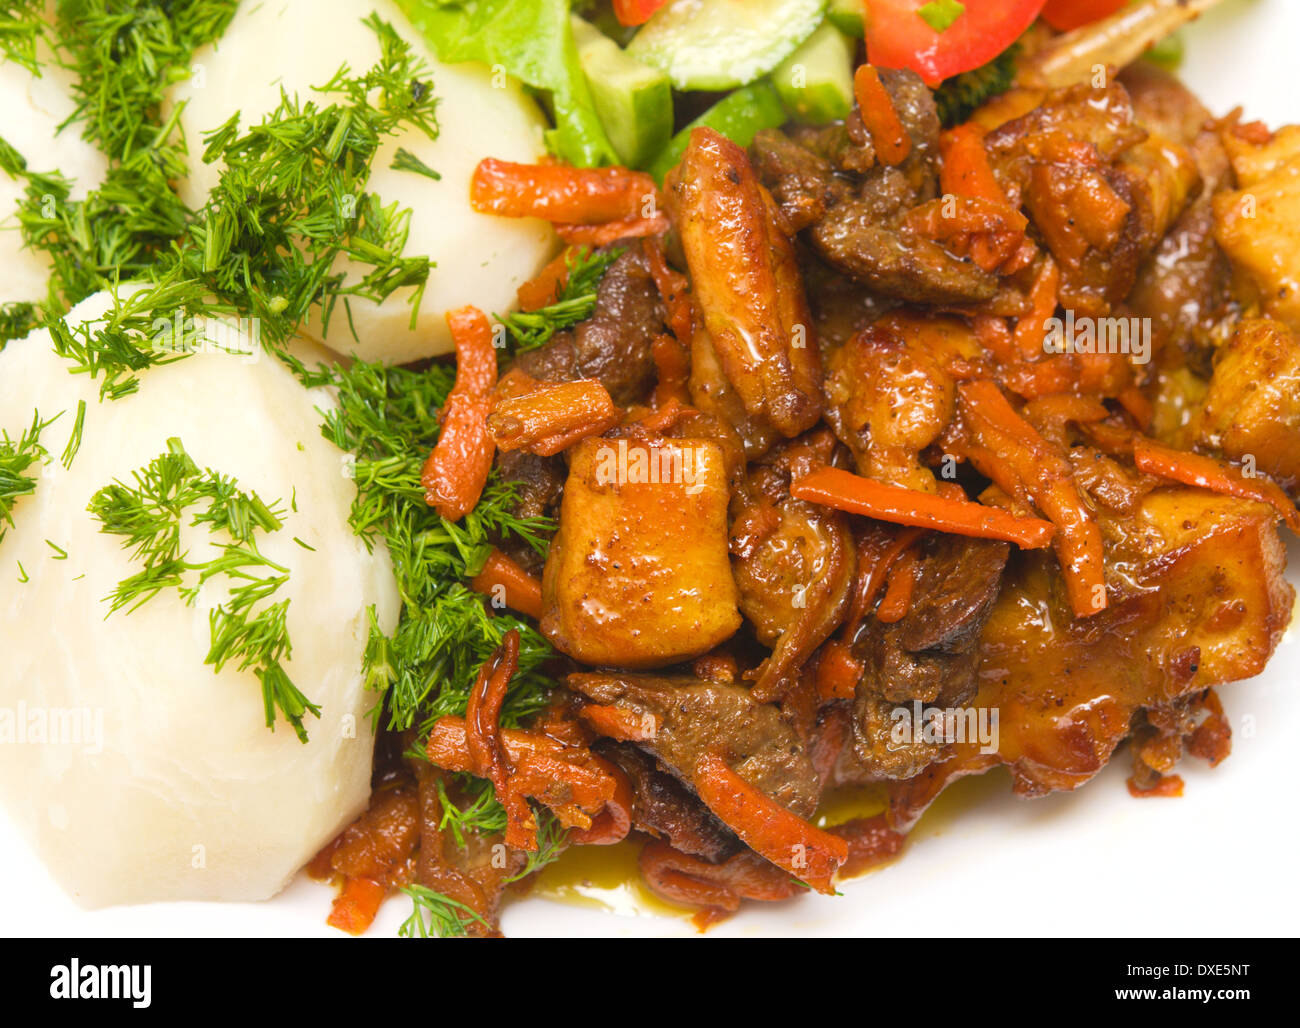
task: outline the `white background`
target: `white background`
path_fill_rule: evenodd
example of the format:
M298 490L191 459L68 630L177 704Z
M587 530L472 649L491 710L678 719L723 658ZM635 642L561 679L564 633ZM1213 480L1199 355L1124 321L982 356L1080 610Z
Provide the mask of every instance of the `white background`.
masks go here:
M1188 784L1181 800L1132 800L1123 785L1130 765L1126 752L1083 790L1034 801L1016 801L1005 790L1005 777L977 786L942 827L921 833L898 863L843 886L841 898L811 896L779 905L753 905L709 935L1217 935L1294 935L1300 890L1297 879L1296 733L1300 727L1300 630L1292 625L1265 675L1220 690L1234 728L1233 755L1215 770L1189 757L1179 769ZM0 813L0 879L7 885L0 921L2 934L65 937L136 935L190 936L335 935L324 923L331 893L301 877L279 898L263 904L176 903L83 912L60 892L4 816ZM1181 75L1217 114L1243 104L1248 115L1276 125L1300 119L1296 47L1300 34L1300 0L1229 0L1188 31L1188 55ZM622 915L531 899L510 904L502 920L507 935L694 935L691 925L680 919ZM410 909L405 898L389 901L369 935L391 936ZM1300 547L1291 539L1291 581L1300 584Z

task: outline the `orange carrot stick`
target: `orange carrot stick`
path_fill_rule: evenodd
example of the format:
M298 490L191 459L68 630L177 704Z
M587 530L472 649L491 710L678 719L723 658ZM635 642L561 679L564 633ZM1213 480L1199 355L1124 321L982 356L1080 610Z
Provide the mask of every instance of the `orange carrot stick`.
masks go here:
M1246 478L1238 469L1212 458L1186 451L1175 450L1148 439L1140 438L1134 443L1134 460L1138 469L1144 472L1222 494L1264 503L1274 507L1291 530L1300 532L1300 513L1282 489L1267 478Z
M459 520L476 505L486 483L494 453L494 445L487 431L487 418L491 405L491 395L497 379L497 357L491 324L481 310L468 306L447 313L446 317L456 347L457 363L456 379L442 412L442 421L438 439L422 470L421 482L426 492L426 502L449 520Z
M1029 294L1030 310L1018 320L1014 332L1015 343L1021 355L1030 360L1043 356L1047 320L1055 314L1059 281L1059 270L1050 256L1045 256L1043 264Z
M649 217L640 217L606 222L596 225L556 223L554 227L558 235L569 245L607 246L621 239L648 237L660 235L667 231L670 225L667 215L661 211Z
M863 668L863 664L854 657L849 647L835 640L828 640L822 647L816 673L816 682L819 698L824 701L835 699L853 699Z
M536 217L556 223L594 225L640 219L651 206L658 210L658 190L649 174L618 167L580 169L561 164L527 165L486 158L476 167L471 180L470 200L476 211L510 217Z
M613 402L603 384L594 378L568 382L539 384L529 392L499 400L487 420L488 430L498 448L505 451L524 449L542 456L552 456L583 438L600 434L617 424L623 413Z
M902 619L910 608L919 568L919 564L914 551L910 548L903 553L890 570L888 587L875 614L881 623L893 623Z
M875 68L868 64L858 66L854 78L854 92L861 118L869 133L877 156L882 164L897 165L905 159L911 150L911 141L901 121L888 92L881 81Z
M500 736L499 718L510 680L518 667L519 637L517 630L512 629L505 633L502 644L482 666L467 700L465 741L473 773L491 781L506 814L505 840L508 845L527 850L537 850L537 822L523 794L511 788L509 779L513 769Z
M688 354L685 347L673 336L661 333L651 343L651 352L657 368L657 380L652 399L654 409L660 409L670 402L683 403L689 401L688 383L690 367Z
M570 264L576 255L576 250L572 247L564 247L559 254L544 266L538 274L518 287L516 294L520 309L526 312L534 311L555 303L568 277Z
M580 716L585 720L601 735L621 741L640 742L652 740L657 737L661 721L658 716L648 712L644 715L628 709L610 705L589 704L581 709Z
M539 620L543 611L541 581L535 576L531 575L513 560L494 547L489 554L480 572L468 583L474 591L496 598L499 588L505 604L514 610Z
M656 236L645 240L643 245L652 275L667 312L667 324L678 341L684 347L689 346L693 333L694 316L689 296L689 281L685 275L672 268L667 261L661 240Z
M1052 524L1037 518L1015 516L999 509L968 501L958 501L858 476L837 468L823 467L792 483L790 493L795 498L894 523L970 536L1005 540L1027 549L1041 548L1050 542L1055 530Z
M981 130L970 122L943 132L940 136L940 187L942 193L975 198L1001 204L1007 204L1007 197L993 174Z
M328 924L354 936L362 935L374 920L387 893L387 887L367 878L347 878L340 893L334 899L331 912L327 919Z
M1027 495L1058 529L1053 541L1065 580L1067 594L1075 616L1083 617L1098 613L1107 606L1103 561L1104 550L1100 530L1074 485L1073 472L1065 457L1042 438L1029 422L1016 413L1000 389L991 381L979 380L959 385L960 408L976 444L967 454L976 467L1013 496Z
M754 851L822 893L833 894L832 878L837 868L848 859L848 847L845 842L817 828L780 805L736 773L720 754L706 753L699 758L694 769L694 784L703 802Z

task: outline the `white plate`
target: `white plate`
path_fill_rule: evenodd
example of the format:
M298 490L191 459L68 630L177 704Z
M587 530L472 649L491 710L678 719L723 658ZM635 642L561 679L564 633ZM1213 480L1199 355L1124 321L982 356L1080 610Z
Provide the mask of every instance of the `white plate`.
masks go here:
M1233 755L1214 771L1190 757L1178 768L1188 784L1181 800L1131 799L1124 786L1129 764L1125 753L1081 791L1025 802L1010 797L1005 778L963 789L966 799L942 829L922 832L898 863L844 886L841 898L811 896L779 905L752 905L709 935L1293 935L1300 901L1294 861L1300 834L1294 815L1294 731L1300 723L1300 626L1292 625L1264 675L1220 691L1234 728ZM18 937L339 935L324 924L331 892L301 877L278 898L263 904L172 903L87 912L79 909L56 887L6 818L0 815L0 880L9 883L0 932ZM1188 56L1181 75L1217 114L1242 104L1247 115L1277 125L1300 119L1295 90L1294 40L1300 37L1300 4L1293 0L1229 0L1188 32ZM689 923L675 918L626 916L532 899L510 904L502 920L507 935L694 935ZM410 908L400 897L388 903L369 935L392 936ZM1300 585L1300 548L1292 538L1290 580Z

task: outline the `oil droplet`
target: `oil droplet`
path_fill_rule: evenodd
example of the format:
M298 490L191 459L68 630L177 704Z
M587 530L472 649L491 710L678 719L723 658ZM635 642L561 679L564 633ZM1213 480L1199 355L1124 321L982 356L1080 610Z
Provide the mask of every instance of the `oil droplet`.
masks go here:
M644 882L639 871L638 860L642 842L625 841L609 846L572 846L556 861L542 870L533 884L530 894L559 902L608 911L621 916L658 916L689 917L696 913L695 909L672 904L655 895Z

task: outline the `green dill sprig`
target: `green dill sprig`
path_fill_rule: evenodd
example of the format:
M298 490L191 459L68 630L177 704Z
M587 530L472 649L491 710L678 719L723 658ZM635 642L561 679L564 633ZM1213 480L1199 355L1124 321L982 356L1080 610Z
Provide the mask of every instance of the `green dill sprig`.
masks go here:
M477 923L485 928L489 927L483 917L470 907L424 886L411 885L402 887L402 891L412 899L413 905L412 915L399 927L399 936L403 938L457 937L466 935L468 930Z
M598 286L608 268L622 253L621 249L598 251L583 248L566 260L568 272L564 285L555 303L531 312L516 312L498 319L505 325L519 352L534 349L547 343L556 332L569 328L590 317L595 308Z
M45 19L45 0L8 0L0 6L0 53L6 61L19 64L36 76L41 75L38 48L40 41L47 36L48 25Z
M24 337L36 327L40 320L40 311L34 303L23 301L12 301L0 305L0 350L9 341Z
M0 431L0 543L4 538L8 527L13 527L12 510L19 497L34 494L37 479L27 474L33 466L47 457L47 452L40 442L40 436L43 430L60 415L42 422L37 410L33 415L32 425L16 439L12 439L6 431Z
M398 147L390 166L394 170L406 171L422 175L436 181L441 180L441 175L416 156L404 148Z
M260 553L256 536L277 531L283 526L283 509L239 488L233 478L196 465L178 438L171 438L166 451L132 475L132 483L116 481L96 492L88 509L101 523L101 531L119 537L143 570L119 582L107 598L109 616L125 607L131 613L164 590L176 589L187 606L195 603L204 585L218 578L226 585L227 599L209 611L210 646L204 662L218 672L229 663L253 672L261 684L267 726L273 729L277 713L292 726L301 742L309 739L302 722L307 713L319 718L320 710L295 686L283 665L292 650L287 624L289 600L270 601L289 578L288 569ZM210 534L224 533L231 541L217 544L217 555L203 561L192 560L181 549L181 529L188 510L190 527L206 527Z
M492 479L474 510L460 522L447 521L426 504L420 478L421 464L437 437L437 413L452 386L454 372L444 364L417 371L359 361L336 373L338 405L326 413L322 431L337 447L354 455L353 475L358 489L350 518L354 530L371 545L382 539L390 556L403 607L398 626L391 636L384 635L372 616L365 656L366 684L381 695L373 716L387 708L389 728L404 730L445 714L462 714L477 670L512 628L520 631L520 667L511 684L502 713L502 723L513 727L543 707L554 685L541 668L555 654L535 626L507 611L490 611L483 597L466 588L464 580L478 572L495 541L514 538L544 554L553 526L545 519L519 518L514 512L515 488Z

